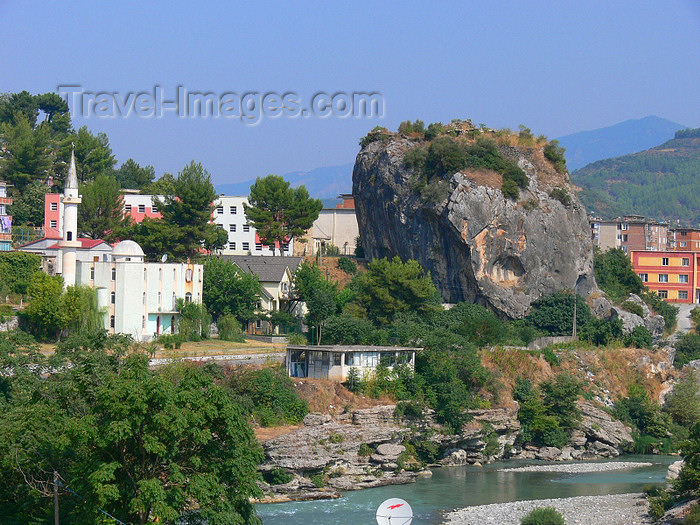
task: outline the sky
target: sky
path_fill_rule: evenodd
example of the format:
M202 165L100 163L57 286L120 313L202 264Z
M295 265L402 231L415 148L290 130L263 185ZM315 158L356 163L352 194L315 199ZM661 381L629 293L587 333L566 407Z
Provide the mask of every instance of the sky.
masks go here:
M59 86L79 86L84 93L109 93L100 116L72 106L73 124L106 133L119 164L130 158L155 167L157 174L178 172L193 158L209 169L215 184L239 182L261 176L353 162L360 138L377 125L396 130L400 121L419 119L428 122L468 119L496 128L526 125L535 133L555 137L653 114L691 127L700 127L700 2L696 0L587 2L516 1L406 2L207 2L204 7L195 2L41 2L0 0L0 92L57 92ZM225 93L292 93L306 109L315 93L380 93L383 101L383 116L301 115L274 115L275 97L269 100L272 111L255 124L228 116L178 116L175 109L119 117L115 101L132 101L139 92L152 93L158 85L165 100L174 99L179 85L190 92L211 92L219 102ZM340 96L337 112L343 114Z

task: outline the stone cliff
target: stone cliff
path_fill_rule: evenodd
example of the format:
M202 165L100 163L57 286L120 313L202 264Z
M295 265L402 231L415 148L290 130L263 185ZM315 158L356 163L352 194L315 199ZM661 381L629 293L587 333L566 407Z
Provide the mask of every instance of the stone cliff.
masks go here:
M490 131L476 130L468 126L453 126L445 140L467 145L486 140L496 148L503 162L517 165L527 178L515 198L506 196L505 175L492 170L467 166L454 172L428 176L421 174L414 159L430 154L431 143L422 136L381 133L365 143L356 160L353 175L353 192L363 247L368 258L394 257L418 260L430 273L445 302L469 301L485 305L507 317L521 317L538 297L558 290L575 288L579 294L585 295L594 287L592 246L586 214L564 170L556 168L543 154L544 143L535 141L529 146L521 146L515 137L502 137Z

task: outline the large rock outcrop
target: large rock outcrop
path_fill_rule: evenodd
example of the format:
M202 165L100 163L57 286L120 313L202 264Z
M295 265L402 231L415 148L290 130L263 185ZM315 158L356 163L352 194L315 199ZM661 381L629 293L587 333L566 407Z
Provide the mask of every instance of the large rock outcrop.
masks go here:
M518 201L507 199L501 191L502 176L492 171L468 169L428 182L428 191L416 189L414 169L405 167L404 158L407 151L427 143L395 134L365 145L357 157L353 174L353 190L362 242L367 257L375 258L399 256L403 259L416 259L429 271L445 302L471 301L488 306L506 317L523 316L531 303L542 295L575 287L579 294L586 295L594 286L591 235L585 211L566 175L559 174L545 158L541 147L516 147L500 144L497 149L505 159L515 161L529 179L528 188L521 191ZM570 203L566 205L549 195L555 187L569 195Z

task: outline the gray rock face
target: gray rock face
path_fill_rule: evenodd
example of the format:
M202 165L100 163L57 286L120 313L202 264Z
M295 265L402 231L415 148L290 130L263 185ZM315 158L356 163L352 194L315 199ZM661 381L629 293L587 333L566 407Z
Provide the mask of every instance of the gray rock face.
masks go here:
M613 319L618 318L622 321L624 333L631 333L636 327L641 326L645 326L644 319L637 315L618 307L612 307L611 312L611 318Z
M439 182L444 192L430 203L411 187L412 172L404 167L403 157L416 143L397 137L387 143L372 142L358 154L353 173L353 190L359 226L366 255L371 258L399 256L403 259L416 259L428 270L446 302L470 301L486 305L509 317L523 317L531 303L542 295L575 287L578 293L585 295L595 286L590 231L585 212L567 178L556 173L538 150L499 147L504 157L517 161L529 178L529 188L521 191L518 203L505 198L500 189L500 175L469 171L455 173L444 182ZM548 196L553 187L565 188L572 198L568 207ZM480 175L495 179L495 184L480 183Z
M579 402L578 405L582 415L581 426L581 430L585 435L587 440L594 450L609 450L601 445L606 445L616 450L633 441L630 429L620 422L614 419L604 411L587 402ZM613 455L619 455L619 451L617 453Z

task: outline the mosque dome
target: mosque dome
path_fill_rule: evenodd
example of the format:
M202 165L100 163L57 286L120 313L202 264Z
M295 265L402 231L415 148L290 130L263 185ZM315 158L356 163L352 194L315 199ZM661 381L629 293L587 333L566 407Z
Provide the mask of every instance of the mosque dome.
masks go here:
M139 244L131 240L124 240L114 246L112 252L112 256L114 260L138 261L142 261L145 255Z

